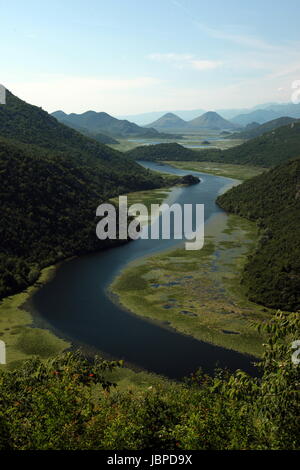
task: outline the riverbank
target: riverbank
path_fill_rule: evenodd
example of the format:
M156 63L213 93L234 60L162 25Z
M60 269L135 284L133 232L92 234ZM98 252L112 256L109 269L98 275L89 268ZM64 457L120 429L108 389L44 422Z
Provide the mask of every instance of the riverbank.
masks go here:
M56 266L51 266L42 270L41 274L37 282L22 292L5 298L0 302L0 339L5 342L6 346L7 365L0 365L0 368L16 368L22 362L36 356L45 359L58 354L70 347L70 343L61 339L54 335L51 331L35 327L33 317L24 307L24 305L34 292L44 284L50 281L56 270Z
M248 255L254 247L257 240L257 230L255 224L236 216L221 213L212 217L206 225L205 242L204 248L199 251L187 251L182 247L137 261L125 268L110 286L110 290L125 308L138 315L158 321L174 328L179 332L190 335L200 340L259 357L262 352L263 339L253 326L253 322L260 322L268 318L272 312L247 300L240 284L240 276Z

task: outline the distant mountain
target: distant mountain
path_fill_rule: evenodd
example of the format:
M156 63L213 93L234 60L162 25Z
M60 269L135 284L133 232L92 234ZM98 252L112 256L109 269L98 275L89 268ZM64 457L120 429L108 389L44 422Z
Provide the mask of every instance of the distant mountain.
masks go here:
M133 115L129 115L115 116L119 119L125 119L135 123L141 126L147 126L148 124L157 120L161 117L168 113L174 114L182 119L186 121L193 119L207 111L199 108L195 110L171 110L159 111L137 114ZM235 115L239 113L235 113Z
M113 137L121 137L125 138L130 137L146 137L144 138L158 137L162 138L157 130L150 128L146 129L126 120L120 120L115 118L104 112L87 111L87 112L80 114L70 113L72 114L66 114L61 111L52 113L52 115L61 122L69 125L76 126L77 129L82 129L92 134L96 134L103 133Z
M294 118L287 117L283 117L268 122L264 124L260 125L256 123L252 123L247 125L244 131L234 133L227 137L231 139L251 139L262 135L273 130L278 128L292 123L296 121Z
M105 144L118 144L118 141L112 137L108 135L100 133L94 133L90 132L85 128L79 126L74 123L71 122L73 121L68 120L68 116L62 111L58 111L51 114L60 122L68 126L89 137L93 138L99 142Z
M272 103L274 104L269 104L266 108L262 109L257 109L249 113L241 114L236 115L231 121L232 122L239 125L245 126L251 122L256 121L262 124L272 120L287 116L296 119L300 119L300 104L297 105L292 103L280 104L276 104Z
M176 115L172 113L168 113L166 114L156 121L152 123L147 126L159 130L174 130L183 132L184 130L189 131L198 131L206 129L212 130L235 129L237 128L237 126L226 120L221 117L218 113L214 112L207 112L202 115L192 120L187 122L183 120Z
M300 119L300 104L296 104L290 103L281 104L271 103L266 109L270 110L280 115L281 116L287 116L295 118Z
M257 248L248 258L243 274L242 283L252 301L274 308L296 311L300 309L300 173L300 159L297 158L274 168L270 171L249 180L225 193L217 199L218 204L225 210L259 222L260 238ZM298 127L298 139L300 136L300 127Z
M36 280L41 268L70 256L77 255L115 244L112 240L102 241L98 240L95 234L96 219L95 212L98 205L112 197L123 193L162 186L164 179L158 174L147 171L118 152L89 138L62 124L40 108L26 103L7 91L5 105L0 105L0 198L1 202L0 223L1 252L0 257L0 268L2 273L0 283L0 297L23 289Z
M150 124L145 127L148 127L153 128L160 131L161 130L177 130L184 129L187 125L186 121L183 120L176 115L172 113L168 113L163 116L157 120Z
M191 130L211 129L216 130L235 129L237 126L221 117L218 113L210 111L204 114L199 117L192 120L187 123L187 128Z
M251 112L247 114L241 114L234 117L231 121L233 123L240 126L244 126L244 127L253 122L257 122L260 124L276 119L279 117L277 113L271 110L256 110Z

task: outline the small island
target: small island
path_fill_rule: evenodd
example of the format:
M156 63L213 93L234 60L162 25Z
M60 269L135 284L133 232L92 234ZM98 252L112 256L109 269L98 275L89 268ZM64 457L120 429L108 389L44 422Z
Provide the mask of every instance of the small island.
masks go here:
M200 178L190 174L184 176L180 179L180 183L186 185L190 185L199 184L201 182Z

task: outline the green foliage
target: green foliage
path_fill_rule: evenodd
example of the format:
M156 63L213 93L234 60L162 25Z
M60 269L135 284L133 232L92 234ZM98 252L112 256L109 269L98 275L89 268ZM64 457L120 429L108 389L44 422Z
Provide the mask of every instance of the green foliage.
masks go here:
M72 255L76 255L107 247L111 242L102 242L97 239L95 233L96 222L95 213L99 204L110 198L126 192L165 186L165 180L159 175L146 170L125 158L122 154L96 142L61 124L41 109L25 103L8 92L6 105L0 107L0 135L6 138L0 137L0 197L1 203L0 232L2 247L0 258L0 265L3 273L0 283L0 297L19 291L36 280L41 268Z
M247 287L250 299L273 308L278 308L295 311L300 309L300 177L300 159L295 159L245 182L241 185L232 189L217 199L218 204L226 210L256 221L261 231L260 241L255 252L250 256L243 275L243 281Z
M215 377L210 377L199 371L183 384L170 383L148 388L123 391L114 390L109 379L110 372L121 363L108 363L97 358L94 362L88 362L78 354L69 353L43 363L36 359L26 362L20 369L0 373L0 450L38 450L57 449L64 450L87 449L130 450L148 449L183 450L278 449L300 449L299 416L300 407L299 392L299 365L293 364L291 342L298 339L300 334L300 313L288 315L278 312L269 323L262 326L268 338L263 359L259 366L261 373L260 377L253 378L241 371L231 374L225 371L217 371Z

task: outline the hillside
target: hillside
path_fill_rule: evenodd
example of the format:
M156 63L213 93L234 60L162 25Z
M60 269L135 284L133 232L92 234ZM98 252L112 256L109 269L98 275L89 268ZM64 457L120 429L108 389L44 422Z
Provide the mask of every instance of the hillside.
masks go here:
M280 127L285 126L294 122L295 122L295 118L286 117L282 117L277 119L270 121L264 124L259 125L256 123L252 123L247 125L245 130L232 134L226 138L235 139L244 139L246 140L258 137L264 134Z
M243 281L250 299L269 307L295 311L300 309L300 173L300 157L276 167L270 171L245 182L241 185L232 189L217 199L217 203L226 211L235 213L257 222L261 232L261 238L256 250L249 258L243 274Z
M155 128L157 130L169 130L176 129L178 130L186 128L187 122L180 118L176 115L172 113L166 113L161 117L157 120L146 126L145 127Z
M201 116L194 119L188 122L187 125L188 129L192 130L209 129L221 130L226 129L235 129L237 126L223 118L219 114L215 112L207 112Z
M296 157L300 156L300 122L296 121L289 125L281 127L246 142L241 145L225 150L210 149L198 150L194 150L186 149L178 144L163 144L163 146L156 145L150 146L146 149L143 147L138 147L133 150L128 152L128 156L134 159L149 160L206 161L212 161L216 162L251 165L267 167L271 167Z
M70 113L72 114L66 114L61 111L52 113L52 115L59 121L69 125L76 126L76 128L83 129L91 134L96 134L103 133L113 137L143 137L147 138L156 137L164 138L164 136L159 134L157 130L150 128L151 129L144 128L126 120L120 120L115 118L104 112L87 111L87 112L80 114Z
M86 128L83 128L73 123L67 119L67 115L61 111L58 111L54 113L53 112L52 116L56 117L57 120L63 124L83 134L88 137L93 138L99 142L105 144L118 144L118 141L112 137L106 134L89 132Z
M41 109L25 103L8 92L6 105L0 107L0 197L1 203L0 228L2 248L0 263L3 274L0 287L0 296L7 295L22 289L34 281L39 274L41 268L69 256L87 252L105 247L105 243L98 241L95 234L96 221L94 215L98 205L109 198L125 192L163 186L164 180L157 174L152 173L125 158L124 155L96 142L61 124Z

